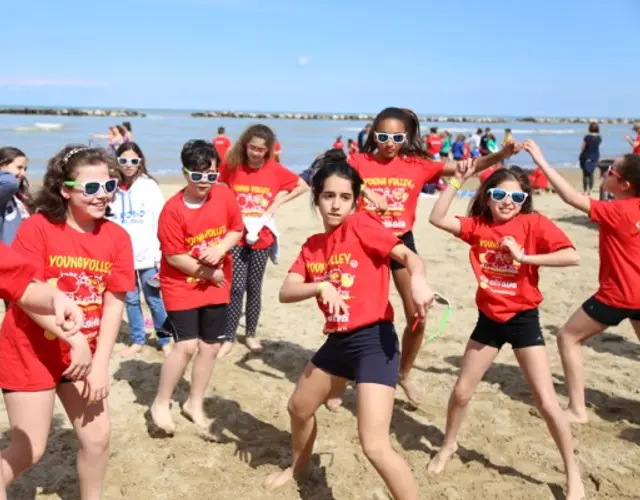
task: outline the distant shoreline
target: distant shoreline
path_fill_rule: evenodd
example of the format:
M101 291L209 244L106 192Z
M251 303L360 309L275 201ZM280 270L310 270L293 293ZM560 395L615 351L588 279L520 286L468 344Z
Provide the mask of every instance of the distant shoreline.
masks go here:
M592 122L603 124L631 124L640 122L640 118L622 118L552 117L523 116L519 117L471 116L445 116L441 115L435 116L419 115L420 122L443 123L484 123L489 124L508 123L565 124L586 124ZM191 112L190 116L194 118L254 119L261 120L294 120L317 121L345 121L370 122L374 120L376 114L356 113L306 113L227 111L203 111ZM21 115L54 116L136 118L145 118L147 114L141 111L126 109L59 107L10 107L4 108L0 107L0 114Z

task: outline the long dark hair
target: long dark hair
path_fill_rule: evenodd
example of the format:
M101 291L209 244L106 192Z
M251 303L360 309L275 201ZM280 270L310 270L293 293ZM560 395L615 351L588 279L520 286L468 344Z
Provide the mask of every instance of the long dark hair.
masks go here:
M312 187L312 206L317 206L319 202L319 197L324 189L324 185L327 179L332 176L337 176L350 181L354 198L354 206L361 193L363 184L363 180L355 169L348 164L346 155L342 149L332 149L317 158L314 165L317 169L311 181Z
M157 183L157 181L154 177L150 175L147 169L147 161L140 147L135 142L131 141L132 142L126 142L121 144L116 151L116 158L119 157L127 151L131 151L137 155L141 159L141 163L138 168L135 174L131 180L127 180L124 174L123 168L118 164L117 167L121 173L121 178L127 187L130 187L139 176L144 175Z
M532 189L526 172L520 167L515 165L508 168L500 168L493 172L479 187L475 196L472 200L468 213L469 217L475 217L479 216L488 221L492 221L492 214L488 204L490 197L488 191L506 181L514 181L518 182L523 192L527 193L527 197L521 208L521 213L526 214L533 212L533 202Z
M404 108L388 107L381 111L376 117L361 151L365 153L374 153L377 149L377 144L375 140L375 133L383 121L389 119L394 119L403 122L407 135L407 139L400 151L400 155L426 158L427 154L423 149L423 142L420 133L420 125L418 116L411 110Z
M111 174L117 171L112 159L104 148L90 148L81 145L67 145L52 158L48 162L46 172L43 179L43 184L35 199L35 211L42 213L51 223L60 224L66 221L68 202L61 193L65 181L71 181L75 179L78 169L84 166L93 166L103 164L107 165Z
M257 124L249 127L243 132L237 141L230 149L226 157L226 163L231 170L237 167L248 163L247 148L249 142L254 138L259 138L264 140L268 151L265 157L265 160L272 158L275 141L275 134L268 126L261 124Z
M622 157L622 161L620 165L619 172L620 176L631 184L634 189L635 197L640 196L640 155L631 154L627 154Z
M19 188L16 194L16 198L21 201L28 213L32 214L34 210L34 206L33 197L30 191L28 179L27 181L26 177L21 180ZM13 147L4 147L0 149L0 168L7 166L17 159L20 158L27 158L26 154L20 149Z

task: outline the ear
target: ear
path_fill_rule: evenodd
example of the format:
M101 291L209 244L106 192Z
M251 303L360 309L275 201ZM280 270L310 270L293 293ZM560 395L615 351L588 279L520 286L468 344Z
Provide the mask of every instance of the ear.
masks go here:
M69 188L65 186L61 186L60 191L61 196L66 200L69 200L70 196Z

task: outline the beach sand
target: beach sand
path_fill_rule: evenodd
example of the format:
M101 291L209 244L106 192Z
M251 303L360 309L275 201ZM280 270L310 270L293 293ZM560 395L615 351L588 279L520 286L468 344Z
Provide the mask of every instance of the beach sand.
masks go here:
M322 342L322 318L313 300L288 306L278 303L277 292L305 237L320 230L320 220L311 213L307 195L280 209L278 222L282 237L281 265L268 265L263 292L263 310L258 334L266 346L262 356L249 355L242 344L216 365L206 405L206 414L213 420L208 431L201 431L179 415L179 404L186 399L188 384L184 380L175 392L174 417L179 429L173 438L162 438L150 425L148 408L154 397L163 356L150 346L134 359L122 360L116 355L123 345L117 344L111 365L112 381L110 399L113 429L104 499L267 499L341 500L389 498L383 483L360 450L356 426L354 390L348 389L344 407L334 414L321 407L317 414L319 429L312 469L306 477L270 494L260 487L267 475L290 463L290 440L287 402L302 368ZM426 464L442 442L448 396L455 381L463 349L477 318L474 296L476 285L468 263L468 246L426 223L434 199L421 200L415 231L417 247L428 265L428 277L435 290L452 300L455 308L444 335L424 344L413 376L424 394L424 402L417 411L408 405L401 390L397 392L391 432L395 448L409 461L421 486L421 498L470 500L517 499L537 500L560 498L564 480L562 462L509 347L505 347L480 384L459 437L460 452L441 477L427 476ZM573 428L576 450L589 498L625 500L638 497L640 489L640 391L637 378L640 347L628 322L588 342L583 349L591 423ZM576 244L582 258L580 268L542 270L541 286L545 299L540 311L556 386L562 405L568 401L554 334L574 310L597 289L598 232L585 218L551 194L535 197L536 208L559 223ZM78 444L58 402L46 457L9 489L9 499L78 499L75 457ZM398 331L404 327L399 298L394 289L392 296ZM444 310L436 306L430 313L428 331L433 332ZM0 430L8 430L6 411L0 402ZM462 215L469 199L459 198L452 209ZM162 189L168 197L180 186L165 184ZM0 446L4 447L9 435L5 432Z

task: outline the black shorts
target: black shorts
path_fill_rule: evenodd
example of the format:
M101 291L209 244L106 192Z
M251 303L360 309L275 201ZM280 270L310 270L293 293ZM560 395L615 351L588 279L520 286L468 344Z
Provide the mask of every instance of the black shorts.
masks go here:
M62 377L58 384L58 385L63 384L69 383L73 383L73 381L72 380L65 377ZM2 389L2 393L4 394L8 394L18 392L32 392L30 391L16 391L8 389Z
M325 342L316 353L311 360L315 366L332 375L345 378L360 383L372 383L395 387L397 380L399 368L399 344L397 335L392 322L378 322L344 334L329 334Z
M515 349L537 346L544 346L545 343L540 324L539 313L538 308L524 311L517 314L505 323L501 323L491 319L480 311L477 324L470 338L479 343L499 349L506 343L511 344L512 348Z
M172 327L171 328L175 342L198 339L209 344L220 343L225 341L225 328L227 312L227 304L222 304L218 305L205 306L194 309L175 311L167 311L168 319Z
M414 236L412 231L408 231L399 237L403 244L415 253L417 254L417 251L415 243ZM403 269L406 267L402 264L393 259L391 259L390 267L392 271Z
M640 310L620 308L607 305L602 302L593 296L582 303L582 308L589 317L598 322L608 326L618 326L624 319L629 319L633 321L640 321Z

